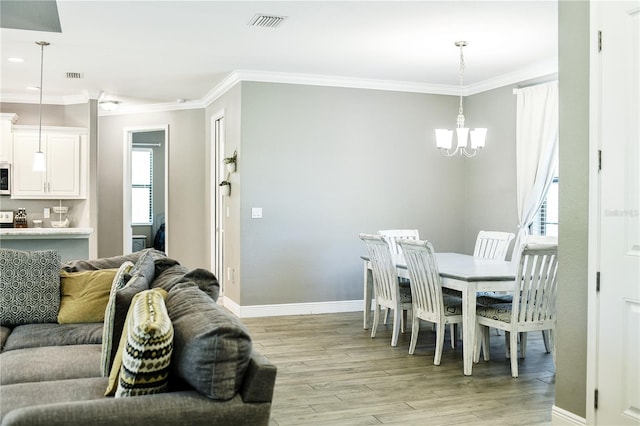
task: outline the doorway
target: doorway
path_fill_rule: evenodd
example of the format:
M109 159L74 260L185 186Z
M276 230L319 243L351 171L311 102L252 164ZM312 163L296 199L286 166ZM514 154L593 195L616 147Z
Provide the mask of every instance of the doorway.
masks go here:
M224 274L224 198L220 189L219 183L225 179L225 170L222 164L225 151L225 125L224 110L216 114L211 117L211 140L210 165L211 163L210 192L211 231L210 243L211 263L213 271L219 282L220 288L220 298L224 297L225 285L226 278Z
M145 248L156 248L169 254L168 207L168 125L162 125L137 128L124 128L123 193L123 253L127 254Z

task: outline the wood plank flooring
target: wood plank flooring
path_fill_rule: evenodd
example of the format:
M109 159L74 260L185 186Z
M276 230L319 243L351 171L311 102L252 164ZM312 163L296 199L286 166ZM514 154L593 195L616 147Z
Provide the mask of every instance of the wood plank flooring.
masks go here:
M510 373L510 365L504 354L504 336L491 335L491 361L474 364L473 376L463 376L462 348L451 349L447 332L441 365L434 367L435 333L423 321L415 355L408 355L410 329L400 336L397 348L390 347L391 325L380 325L376 338L372 339L369 330L362 329L362 312L243 319L253 338L254 347L277 365L278 371L270 424L274 426L313 424L318 425L367 425L390 424L415 425L550 425L554 393L555 371L551 354L545 354L540 333L529 333L526 358L519 361L519 378L513 379Z

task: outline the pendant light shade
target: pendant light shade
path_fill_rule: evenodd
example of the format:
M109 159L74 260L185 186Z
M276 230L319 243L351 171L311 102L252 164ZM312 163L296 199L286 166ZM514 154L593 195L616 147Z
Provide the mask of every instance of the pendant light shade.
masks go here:
M41 47L41 59L40 80L39 93L40 91L39 108L39 127L38 146L38 150L34 156L33 167L33 171L42 172L46 171L46 161L44 152L42 150L42 121L43 77L43 57L44 47L51 44L43 40L35 43Z

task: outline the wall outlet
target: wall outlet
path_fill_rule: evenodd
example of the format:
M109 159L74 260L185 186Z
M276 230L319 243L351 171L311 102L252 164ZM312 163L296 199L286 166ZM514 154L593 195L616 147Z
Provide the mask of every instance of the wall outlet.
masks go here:
M43 217L46 219L50 218L50 208L44 208Z
M232 267L228 267L227 270L227 281L231 283L233 283L235 280L235 275L234 270Z

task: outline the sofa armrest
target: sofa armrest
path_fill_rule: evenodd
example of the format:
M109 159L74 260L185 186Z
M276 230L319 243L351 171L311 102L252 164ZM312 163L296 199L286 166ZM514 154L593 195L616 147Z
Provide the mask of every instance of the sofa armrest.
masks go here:
M244 379L242 387L240 391L244 402L272 402L276 376L277 371L277 367L273 364L264 356L257 351L253 351Z
M239 394L229 401L213 401L194 390L124 398L105 398L93 400L38 405L14 409L6 414L2 420L2 426L84 426L88 425L103 426L137 426L145 424L162 425L172 425L183 424L193 426L218 424L225 425L268 425L269 421L271 404L267 402L263 403L245 403Z

